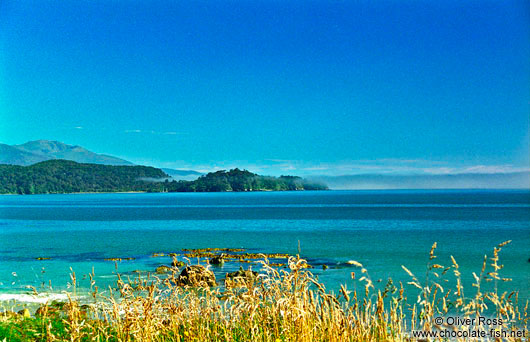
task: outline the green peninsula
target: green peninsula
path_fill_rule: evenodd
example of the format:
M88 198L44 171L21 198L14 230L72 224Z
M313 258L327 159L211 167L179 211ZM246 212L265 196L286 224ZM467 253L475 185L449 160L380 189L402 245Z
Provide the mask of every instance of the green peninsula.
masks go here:
M278 191L301 190L327 190L325 185L312 183L300 177L292 176L271 177L258 175L245 170L233 169L229 171L222 170L204 175L193 181L179 181L173 180L163 171L154 167L140 166L120 166L80 163L64 160L48 160L28 166L8 165L0 165L0 194L37 194L60 193L113 192L207 192Z

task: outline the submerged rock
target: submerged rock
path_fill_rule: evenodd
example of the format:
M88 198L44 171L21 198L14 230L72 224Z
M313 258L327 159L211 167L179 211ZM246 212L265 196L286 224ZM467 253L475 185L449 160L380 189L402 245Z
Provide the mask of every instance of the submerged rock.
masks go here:
M235 257L234 252L242 252L246 249L238 248L203 248L201 249L181 249L186 255L188 257L198 257L215 258L218 254L216 253L220 252L229 253L224 255L227 257Z
M261 259L265 258L272 259L287 259L291 256L290 255L282 253L244 253L242 254L238 254L237 257L244 259Z
M242 252L246 250L242 248L203 248L201 249L182 249L182 251L187 252L199 253L210 252L220 252L218 251L225 252Z
M216 286L217 285L215 276L213 272L201 265L189 265L191 266L186 266L177 279L178 285L183 286L206 287Z
M127 257L123 258L106 258L103 260L108 261L124 261L135 260L135 258L133 257Z

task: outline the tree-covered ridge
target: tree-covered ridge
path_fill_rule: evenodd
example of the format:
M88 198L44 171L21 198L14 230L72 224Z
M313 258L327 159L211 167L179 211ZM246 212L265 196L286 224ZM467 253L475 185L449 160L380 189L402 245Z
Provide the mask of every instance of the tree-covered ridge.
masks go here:
M233 191L237 192L244 191L278 191L301 190L324 190L328 188L320 184L311 183L300 177L290 176L273 177L265 176L261 176L245 170L240 170L236 168L229 171L222 170L204 175L193 181L180 181L166 182L164 185L169 192L216 192Z
M28 166L0 165L0 194L35 194L58 193L95 192L119 192L136 191L159 192L212 192L235 191L272 191L295 190L321 190L327 187L310 183L299 177L288 176L274 177L260 176L245 170L234 169L229 171L219 171L202 176L194 181L160 181L169 177L161 170L153 167L139 166L116 166L96 164L86 164L63 160L50 160Z
M87 164L64 160L49 160L28 166L0 165L0 193L21 194L64 193L87 192L111 192L134 191L148 191L146 187L149 183L141 180L147 178L160 178L168 176L159 169L153 167L139 166L114 166L98 164Z

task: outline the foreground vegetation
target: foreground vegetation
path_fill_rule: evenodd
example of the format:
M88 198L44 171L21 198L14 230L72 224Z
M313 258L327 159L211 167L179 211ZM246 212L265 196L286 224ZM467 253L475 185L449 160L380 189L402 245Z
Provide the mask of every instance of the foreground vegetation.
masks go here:
M59 193L100 192L130 192L134 191L157 192L210 192L233 191L270 191L293 190L321 190L327 187L317 184L313 184L299 177L288 176L276 177L260 176L250 172L237 169L212 173L203 176L194 181L174 181L166 180L169 176L161 170L156 168L143 166L116 166L96 164L87 164L64 160L50 160L28 166L6 165L0 165L0 194L36 194Z
M494 248L491 258L485 256L482 269L476 274L473 292L465 296L458 264L452 257L448 267L435 263L435 243L430 252L425 283L420 283L419 279L404 267L410 278L409 284L394 284L390 278L384 288L375 289L367 270L360 263L352 262L358 269L358 287L350 290L342 286L339 294L329 293L308 270L304 260L290 257L288 270L278 270L268 266L267 260L263 260L263 272L256 278L242 278L223 287L207 287L198 277L195 284L182 286L181 276L176 270L166 278L126 280L119 277L117 289L119 296L103 297L95 286L93 290L93 303L84 306L76 300L75 289L67 303L57 303L39 308L37 316L4 314L0 321L0 338L9 341L270 341L404 341L428 340L413 337L414 330L433 331L449 328L436 324L436 317L450 315L470 318L484 316L501 319L503 323L494 328L510 332L528 328L528 302L523 309L519 305L516 292L499 293L495 282L510 281L500 276L499 252L506 242ZM495 284L493 291L483 291L483 281ZM528 338L507 337L503 341L522 341ZM452 326L457 331L468 330L467 326ZM466 341L470 338L450 339ZM475 329L490 329L483 326ZM75 285L75 274L71 281Z

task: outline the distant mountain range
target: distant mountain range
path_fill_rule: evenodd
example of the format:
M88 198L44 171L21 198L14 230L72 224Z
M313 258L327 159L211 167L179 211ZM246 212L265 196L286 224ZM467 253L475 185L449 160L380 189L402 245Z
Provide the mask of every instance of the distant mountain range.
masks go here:
M69 145L59 141L43 140L36 140L17 145L0 144L0 164L6 164L24 166L31 165L43 161L59 159L74 161L80 163L84 163L110 165L134 165L133 163L123 159L108 155L95 153L79 146ZM199 172L191 170L179 170L164 168L163 171L176 180L193 180L204 174Z
M14 145L0 144L0 164L6 164L26 166L34 164L43 161L57 159L71 160L80 163L86 163L110 165L134 165L131 162L115 157L107 155L94 153L82 147L70 145L57 141L41 140L37 140L18 145Z

